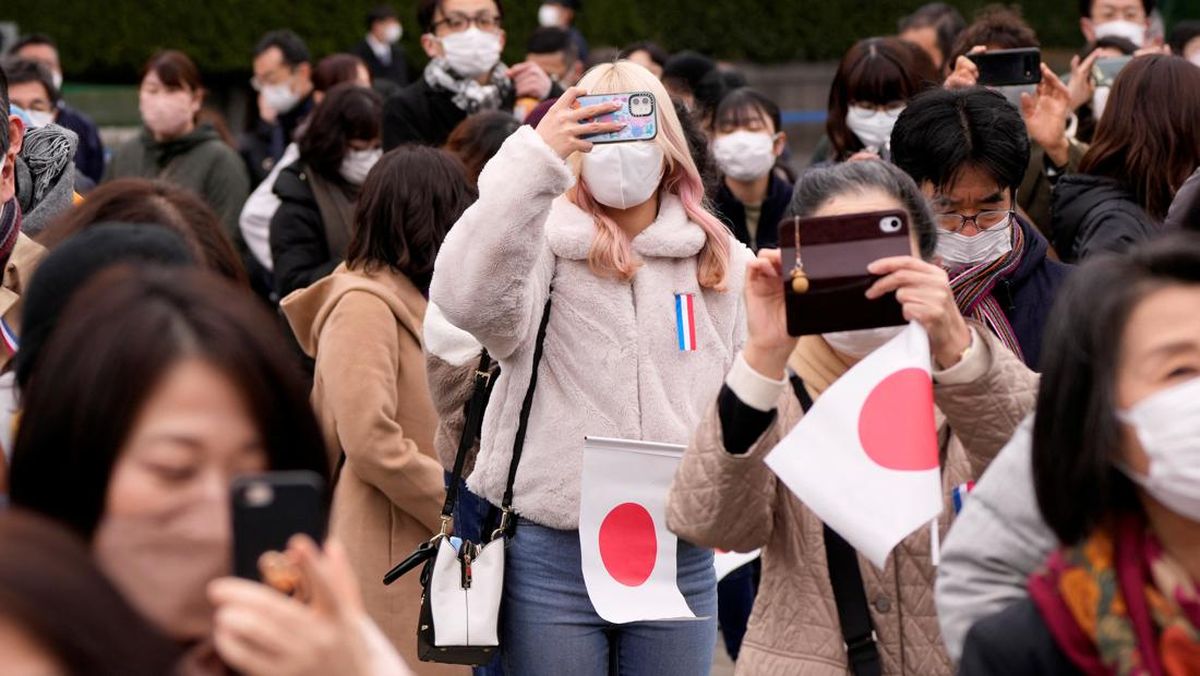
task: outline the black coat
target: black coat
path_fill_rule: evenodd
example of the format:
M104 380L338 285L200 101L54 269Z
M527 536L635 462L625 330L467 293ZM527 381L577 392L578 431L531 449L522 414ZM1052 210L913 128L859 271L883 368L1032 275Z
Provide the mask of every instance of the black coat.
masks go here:
M390 97L385 103L383 115L383 148L385 152L402 144L413 143L435 146L443 146L451 131L468 115L455 104L449 92L433 89L423 77ZM507 101L506 106L510 109L515 101Z
M311 94L286 113L278 115L276 122L272 125L259 119L252 128L242 134L239 140L239 151L250 173L252 185L257 185L265 179L275 164L282 156L287 145L296 140L297 131L307 119L315 105Z
M281 169L272 191L282 201L270 222L269 239L274 266L274 282L276 291L280 299L295 290L306 287L332 273L342 259L340 255L331 253L323 219L313 190L308 179L308 169L300 160Z
M754 242L751 239L745 219L745 207L722 181L714 201L717 215L730 229L737 239L755 251L762 249L776 248L778 244L778 231L777 226L792 200L793 186L781 178L773 170L771 174L766 196L761 206L761 212Z
M1019 216L1016 223L1022 228L1025 238L1025 252L1021 262L1013 273L997 282L992 292L1007 318L1024 355L1026 364L1033 369L1037 369L1046 324L1059 288L1073 267L1047 258L1049 245L1036 228Z
M79 139L74 160L77 170L96 184L102 180L105 168L104 148L96 124L87 116L63 103L59 103L59 110L55 123L76 133Z
M976 623L967 634L958 670L959 676L1006 676L1018 674L1025 676L1073 676L1082 673L1059 647L1033 602L1028 599L1023 599L1001 612Z
M1073 174L1059 178L1053 192L1051 236L1055 249L1064 262L1075 262L1101 251L1122 251L1135 243L1149 239L1161 230L1161 225L1148 215L1129 191L1116 180L1083 174Z
M1165 229L1177 229L1200 230L1200 169L1197 169L1184 183L1177 192L1173 200L1164 223Z
M385 64L381 61L365 38L356 43L349 52L362 59L371 74L373 80L387 80L401 87L406 86L410 81L408 65L403 49L397 44L390 45L391 63Z

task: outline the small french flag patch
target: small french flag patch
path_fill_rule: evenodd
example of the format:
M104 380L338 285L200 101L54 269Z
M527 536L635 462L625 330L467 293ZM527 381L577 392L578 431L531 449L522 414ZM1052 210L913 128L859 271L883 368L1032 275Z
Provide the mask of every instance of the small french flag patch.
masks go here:
M681 352L697 351L696 339L695 306L693 294L677 293L675 297L675 310L677 325L678 348Z
M4 348L10 356L15 355L19 346L19 341L15 333L7 321L0 319L0 339L3 343Z
M973 489L975 485L974 480L966 483L955 486L952 491L952 496L954 511L956 515L960 513L964 505L969 494Z

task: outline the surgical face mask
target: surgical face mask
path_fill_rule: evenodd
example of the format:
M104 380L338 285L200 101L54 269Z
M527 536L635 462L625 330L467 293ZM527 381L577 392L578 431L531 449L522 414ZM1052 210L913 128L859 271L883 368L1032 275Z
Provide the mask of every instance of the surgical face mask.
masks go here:
M285 114L293 109L299 103L300 98L292 89L291 84L286 82L276 84L263 86L261 94L266 105L279 114Z
M1200 67L1200 50L1187 57L1188 61L1197 66Z
M543 27L556 27L560 25L561 17L561 10L558 6L549 4L544 4L539 7L538 16L539 25Z
M937 237L936 252L942 259L943 266L950 269L977 265L993 261L1008 253L1012 247L1012 217L1006 222L978 232L973 236L967 236L960 233L938 230Z
M993 87L992 89L1003 95L1008 102L1018 110L1021 110L1021 94L1026 93L1032 95L1036 94L1037 84L1029 84L1027 85L1010 85Z
M400 40L403 34L402 27L399 23L394 23L387 26L387 27L384 31L383 41L388 44L394 44Z
M44 127L55 122L55 116L53 112L39 111L34 111L26 111L26 115L33 127Z
M901 333L905 326L890 326L870 329L837 332L822 334L822 337L831 348L840 353L858 359L863 358Z
M626 209L644 203L658 190L663 173L663 152L657 143L650 141L595 145L590 152L582 155L581 177L591 195L601 204L618 209Z
M56 90L61 91L62 86L63 82L63 76L61 72L56 70L52 72L52 81Z
M141 94L139 98L139 107L142 119L146 126L156 137L171 138L185 133L193 122L197 106L192 94L186 91L181 90L149 94Z
M766 175L775 164L775 136L764 132L739 131L717 137L712 145L715 160L722 173L736 181L751 181Z
M464 78L474 78L488 72L499 62L501 50L501 41L498 33L483 31L472 25L468 30L448 35L440 38L446 62L455 73Z
M847 111L846 123L849 128L859 139L867 150L874 152L879 152L888 146L893 128L904 107L899 107L895 109L877 110L861 106L851 105Z
M1096 39L1108 37L1117 37L1127 39L1139 48L1144 46L1146 31L1145 25L1123 20L1095 24L1094 31Z
M1094 118L1098 121L1102 117L1111 91L1111 87L1106 86L1095 88L1093 95L1092 105Z
M378 161L382 155L382 151L379 147L367 150L351 150L345 156L340 167L340 174L346 181L353 185L361 186L372 168Z
M1128 410L1118 412L1118 417L1133 428L1149 462L1148 474L1143 476L1125 467L1121 470L1156 500L1177 514L1193 521L1200 522L1200 447L1200 378L1196 378L1147 397Z

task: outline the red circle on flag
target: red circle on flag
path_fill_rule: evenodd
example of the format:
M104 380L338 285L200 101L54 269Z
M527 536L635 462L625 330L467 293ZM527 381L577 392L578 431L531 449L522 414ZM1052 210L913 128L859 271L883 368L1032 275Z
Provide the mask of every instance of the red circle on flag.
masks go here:
M934 426L932 383L928 372L917 368L908 368L893 373L878 383L865 400L859 418L859 438L864 451L872 461L887 469L907 471L923 471L938 468L938 451L936 433Z
M616 581L627 586L636 587L642 585L650 576L655 566L657 555L657 541L655 525L649 512L640 504L627 502L619 505L609 512L601 524L599 532L599 548L602 561L607 571Z

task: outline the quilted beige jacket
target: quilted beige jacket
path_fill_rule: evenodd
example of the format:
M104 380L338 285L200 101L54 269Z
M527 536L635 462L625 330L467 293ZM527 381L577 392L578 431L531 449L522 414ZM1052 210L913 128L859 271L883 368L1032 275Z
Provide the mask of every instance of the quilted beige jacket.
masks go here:
M668 526L682 538L700 545L741 552L763 547L761 585L736 667L739 675L769 676L840 675L847 673L847 659L827 569L821 522L768 469L761 459L798 421L802 413L790 389L779 398L777 419L745 456L734 456L724 451L721 426L714 403L683 459L670 494ZM967 384L935 386L946 505L939 524L942 536L950 528L954 512L949 500L953 487L978 477L1034 405L1037 377L985 330L981 330L988 366L985 375ZM925 527L910 535L895 548L882 572L860 555L860 566L881 653L883 673L922 676L953 673L941 641L933 597L935 573L931 560L930 528ZM850 366L821 339L811 336L802 340L791 363L815 397Z

